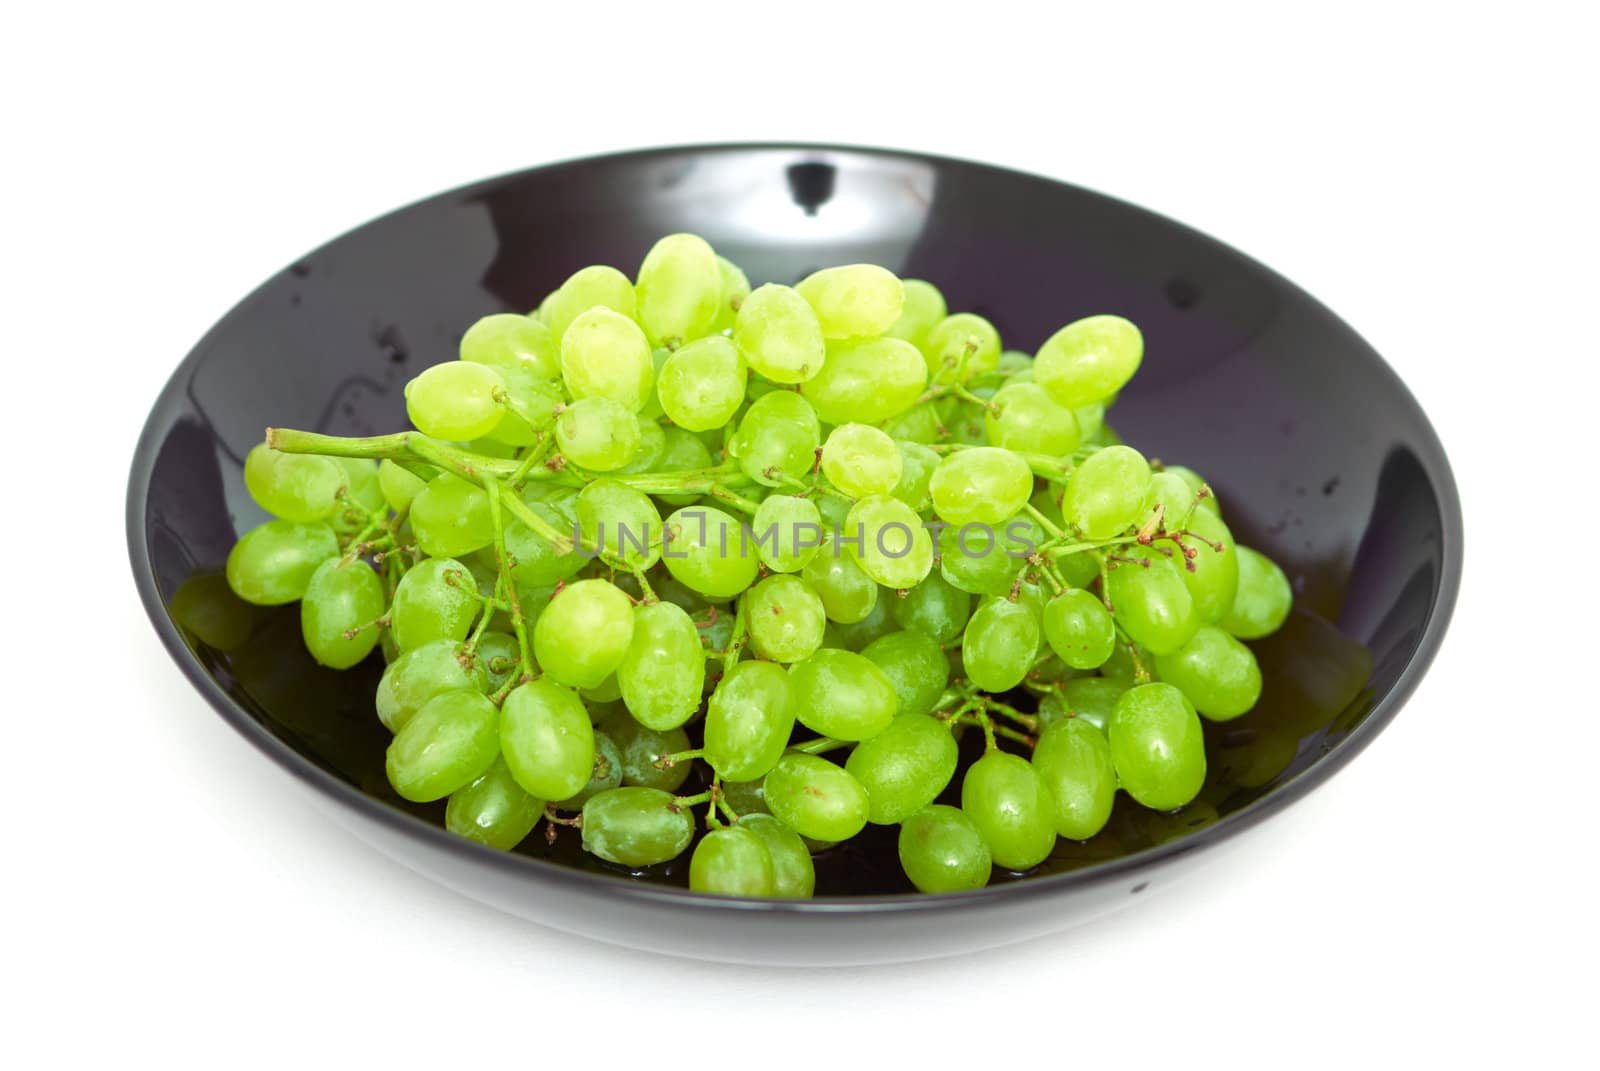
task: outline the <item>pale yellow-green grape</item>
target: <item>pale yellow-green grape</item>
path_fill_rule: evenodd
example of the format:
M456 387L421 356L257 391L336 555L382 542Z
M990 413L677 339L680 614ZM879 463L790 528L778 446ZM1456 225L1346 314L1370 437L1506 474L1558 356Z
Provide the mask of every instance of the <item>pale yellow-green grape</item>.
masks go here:
M1181 689L1200 714L1214 721L1223 721L1238 717L1254 707L1262 688L1261 672L1253 651L1219 628L1204 626L1178 651L1157 657L1155 667L1160 679Z
M935 708L949 681L951 669L949 658L937 640L925 633L909 631L890 631L875 638L863 646L860 653L878 666L891 681L897 696L899 714L927 714Z
M1059 457L1072 453L1079 446L1080 436L1076 418L1072 410L1058 404L1044 389L1033 383L1010 383L1000 388L991 399L992 409L985 414L985 429L991 445L1017 451Z
M892 682L873 661L857 653L825 647L792 667L789 674L796 718L807 727L822 735L843 740L866 740L886 730L898 711L898 700Z
M492 366L503 373L509 370L521 370L538 379L549 380L559 378L560 369L557 345L548 326L535 318L513 313L498 313L479 318L463 335L459 348L460 360Z
M997 865L1016 872L1030 869L1046 859L1055 844L1054 802L1045 783L1031 765L1019 756L992 749L969 767L963 779L960 808L972 819Z
M722 270L712 247L696 235L672 234L657 241L643 260L636 282L639 321L654 341L671 348L708 334L719 314L722 285Z
M387 749L386 769L390 783L402 798L415 802L438 800L473 782L493 765L501 747L497 731L501 713L480 691L463 689L440 692L421 706L397 733Z
M862 424L842 424L832 431L822 446L821 463L822 472L838 490L853 498L887 494L895 488L900 480L902 468L901 454L891 437L878 429Z
M978 524L996 526L1015 515L1033 494L1033 475L1026 461L1010 451L992 447L978 447L952 453L943 460L930 479L929 489L934 509L940 518L952 525Z
M793 729L795 718L788 674L774 662L750 661L737 663L720 682L708 703L704 729L705 758L717 775L728 781L748 781L764 777L781 759Z
M937 383L955 383L964 382L995 369L1001 353L1001 344L998 332L985 318L969 313L958 313L947 317L932 328L921 348L927 363L931 381Z
M906 341L920 348L934 327L945 318L948 312L946 301L941 292L931 283L918 279L904 279L902 283L903 304L899 318L884 333L888 336Z
M373 623L383 612L385 599L382 583L377 574L364 560L343 562L339 559L328 559L313 573L302 600L302 635L308 651L318 663L336 669L346 669L362 661L378 643L380 631Z
M1119 698L1106 727L1112 760L1122 788L1140 803L1155 810L1169 811L1191 802L1203 785L1207 767L1202 726L1191 702L1180 689L1168 683L1152 683L1131 688Z
M947 724L921 713L898 715L886 729L855 747L844 767L866 789L870 803L868 822L883 825L898 824L933 802L953 778L958 758L956 742Z
M775 572L790 573L798 571L815 556L823 540L822 517L812 500L776 493L767 496L758 507L750 523L753 541L762 565Z
M997 693L1005 692L1021 683L1037 655L1041 638L1039 620L1026 605L1002 597L986 600L972 616L964 631L962 658L966 676L975 684L986 691Z
M721 427L731 419L745 399L747 377L744 360L736 346L728 339L719 335L711 335L688 343L668 357L662 367L657 391L663 411L676 424L691 431L704 431Z
M932 568L934 553L932 537L917 513L899 499L880 494L862 498L849 510L840 539L864 573L878 583L892 589L903 590L911 588L928 576Z
M843 624L849 624L865 620L877 605L879 585L862 570L848 550L842 548L830 537L823 546L802 568L801 577L820 597L829 620Z
M449 473L436 476L413 500L409 519L419 547L430 557L460 558L488 545L495 537L486 489Z
M552 598L540 616L534 630L534 656L549 677L573 688L595 688L617 670L630 646L634 627L633 608L626 594L607 581L595 578L572 582ZM547 793L547 798L564 799L582 787L582 782L565 793Z
M585 850L606 861L633 868L655 865L676 858L689 846L694 834L694 813L687 807L679 805L670 793L656 788L637 786L624 786L595 795L586 802L582 814L582 842Z
M489 682L481 661L467 653L463 645L447 640L440 640L403 653L387 666L378 684L375 703L380 720L392 732L399 732L426 702L444 692L458 690L482 691Z
M1146 520L1152 507L1152 476L1146 458L1131 447L1118 445L1102 448L1080 463L1072 473L1061 503L1063 519L1088 540L1104 540Z
M640 446L639 426L633 410L610 398L595 396L576 401L562 411L556 420L555 432L559 449L568 459L584 468L600 472L609 472L620 468L632 458Z
M640 570L648 569L659 560L664 526L658 510L648 495L613 479L602 477L589 483L577 496L577 517L583 536L594 546L590 552L618 560Z
M1219 623L1226 631L1242 639L1257 639L1277 631L1287 617L1293 601L1292 588L1282 569L1267 556L1251 548L1237 546L1238 574L1237 589L1232 606Z
M869 264L854 264L819 270L801 281L795 288L815 312L825 339L840 339L881 335L897 322L903 307L903 289L900 280L884 268Z
M499 717L499 746L514 780L530 795L547 800L564 800L578 793L588 783L594 766L595 739L588 713L576 693L546 677L515 688L505 699Z
M326 523L302 524L284 520L274 520L265 523L245 534L230 550L226 564L226 580L231 590L244 601L258 605L281 605L303 598L312 577L323 562L339 556L338 538Z
M721 291L717 316L712 325L711 332L719 334L731 331L739 308L752 289L746 274L736 265L718 254L717 259L721 281Z
M1075 840L1086 840L1098 833L1109 820L1118 784L1109 743L1103 731L1085 720L1073 718L1053 723L1042 732L1034 749L1032 764L1049 791L1053 804L1056 834Z
M385 459L380 462L378 473L379 484L389 509L398 510L407 509L417 493L426 485L427 479L415 474L391 460Z
M812 470L815 460L815 451L820 442L820 426L815 412L804 398L792 391L778 390L761 396L748 408L729 444L730 455L737 458L745 475L767 486L780 486L785 479L800 479Z
M281 453L261 443L251 449L244 463L244 480L251 497L266 511L283 520L307 524L330 518L339 507L339 495L347 480L347 474L334 459L307 455Z
M1115 563L1108 576L1108 595L1115 620L1137 644L1157 655L1173 653L1188 643L1203 622L1195 609L1194 601L1182 575L1182 568L1164 556L1141 550L1138 561Z
M751 368L778 384L802 383L816 376L824 366L826 351L822 329L812 308L794 289L776 284L766 284L752 291L744 301L735 319L732 337Z
M610 309L597 306L581 314L570 324L562 339L560 352L562 377L572 398L609 397L635 414L642 409L650 394L653 383L653 364L650 345L644 333L634 321Z
M445 440L466 441L480 438L495 430L506 410L494 395L506 388L505 379L493 368L484 364L456 361L432 366L407 383L404 392L408 414L417 428L427 435Z
M456 835L508 852L526 838L544 815L545 801L531 796L516 783L503 759L497 759L483 775L450 795L445 814L445 827Z
M833 843L851 838L865 827L870 810L870 802L863 786L845 770L821 757L789 751L766 776L763 783L765 801L774 816L799 835L819 841Z
M1139 368L1143 353L1143 338L1137 327L1122 317L1111 315L1097 315L1076 321L1060 329L1040 347L1035 359L1035 380L1063 406L1075 408L1106 400L1123 387Z
M898 841L898 853L902 868L915 887L923 893L957 892L981 888L988 883L992 870L991 854L975 821L960 808L934 804L909 817L902 825Z
M429 558L410 568L395 589L390 610L390 625L395 642L401 650L409 650L440 639L463 641L483 608L474 579L466 566L452 558Z
M553 342L558 349L570 324L586 311L596 307L609 308L629 318L637 319L637 302L633 283L621 272L609 266L593 265L581 269L568 278L540 307L538 318L549 329Z
M742 529L740 521L723 511L709 506L692 506L675 511L665 522L662 560L673 577L707 598L715 600L732 598L754 583L760 566L754 539Z
M689 869L689 886L692 891L729 896L764 897L773 895L775 885L774 868L764 840L754 832L737 825L713 830L705 835L696 846Z
M901 458L901 478L890 493L919 512L928 507L930 497L929 490L932 476L942 460L941 456L929 447L915 442L897 441L896 446Z
M669 602L656 602L636 607L631 641L616 672L622 698L634 718L644 727L658 731L670 730L687 722L699 708L705 674L705 655L695 623L683 609Z
M1180 551L1170 542L1164 539L1155 546L1190 556L1189 567L1180 567L1180 573L1194 600L1196 612L1204 622L1218 622L1229 612L1235 601L1239 579L1239 556L1237 546L1229 530L1218 514L1197 508L1190 516L1185 528L1192 535L1184 539L1185 550Z
M827 622L821 599L811 587L796 576L780 574L763 579L748 590L742 597L751 644L760 656L780 663L792 663L810 656L823 644Z

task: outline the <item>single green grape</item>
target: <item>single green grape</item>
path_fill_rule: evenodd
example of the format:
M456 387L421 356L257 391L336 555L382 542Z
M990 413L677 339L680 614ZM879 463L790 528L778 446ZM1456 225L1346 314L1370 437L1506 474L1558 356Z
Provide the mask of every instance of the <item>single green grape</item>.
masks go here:
M942 459L934 450L919 443L897 440L895 444L901 459L901 477L889 493L920 513L926 509L930 501L929 489L932 476Z
M496 394L505 390L505 381L494 368L483 364L456 361L438 364L426 369L406 385L404 392L408 414L413 424L426 435L452 441L466 441L481 438L494 430L505 411Z
M418 545L427 556L438 558L461 558L490 544L494 538L493 520L485 488L445 472L434 478L412 501L409 520Z
M901 714L882 732L856 746L846 761L845 768L866 790L870 803L868 822L884 825L899 824L934 801L949 783L957 766L958 748L948 725L924 714Z
M777 573L794 573L803 568L815 555L823 540L821 516L816 505L811 500L774 492L761 501L750 523L760 564Z
M285 520L271 520L253 529L240 538L230 551L226 562L225 575L229 588L240 598L255 605L281 605L303 598L313 576L322 563L339 555L338 539L330 527L323 523L304 524Z
M580 399L565 408L556 419L555 430L557 443L563 455L579 466L598 472L609 472L620 468L629 462L640 446L639 426L633 410L611 398L597 395Z
M922 355L912 343L894 338L858 338L829 344L821 371L800 385L800 391L824 422L837 425L852 422L878 424L896 417L914 405L927 387L928 369Z
M1035 746L1032 764L1047 788L1054 805L1055 830L1058 835L1079 841L1086 840L1098 833L1109 820L1118 784L1108 740L1104 732L1086 720L1072 717L1053 724L1041 733Z
M732 337L750 367L774 383L783 384L802 383L817 375L824 366L826 351L822 329L815 313L800 294L792 288L776 284L767 284L753 290L744 300L735 318Z
M1161 680L1178 687L1193 704L1199 713L1214 721L1223 721L1238 717L1254 707L1262 690L1262 675L1255 656L1251 650L1232 636L1217 627L1202 626L1183 648L1170 654L1156 656L1156 670Z
M653 602L634 608L631 641L616 671L622 698L635 719L643 726L659 731L671 730L687 722L699 708L705 674L705 654L694 622L685 610L669 602Z
M1238 577L1233 604L1218 623L1224 630L1241 639L1258 639L1277 631L1286 619L1293 602L1292 588L1282 569L1267 556L1249 547L1236 546Z
M663 524L659 511L649 496L614 479L602 477L592 481L579 492L576 502L576 514L583 536L594 545L594 552L619 561L638 570L647 570L660 559Z
M1160 554L1146 551L1148 555L1135 563L1121 562L1109 571L1109 599L1116 621L1137 644L1157 655L1173 653L1189 641L1202 623L1179 566Z
M721 785L723 799L734 812L742 816L741 820L757 814L771 816L770 808L766 805L763 779L745 782L725 781Z
M694 815L690 808L679 804L669 792L644 786L622 786L596 795L586 802L582 814L582 845L585 850L606 861L633 868L655 865L676 858L689 846L694 834Z
M885 268L870 264L854 264L819 270L796 284L795 291L812 306L825 339L845 339L880 335L898 322L903 306L903 288L900 280Z
M692 769L692 763L682 762L665 768L655 765L659 759L689 750L689 740L683 729L677 728L662 732L644 728L625 709L604 724L606 732L617 746L622 757L624 785L654 788L669 792L677 790L686 780Z
M877 602L879 589L877 583L863 571L851 555L845 554L831 538L802 568L801 577L821 598L827 617L832 621L847 624L863 620L872 612Z
M1026 461L1011 451L993 447L978 447L955 452L943 460L930 479L929 489L934 510L942 520L957 526L976 524L995 526L1011 518L1026 504L1033 493L1033 475Z
M743 473L752 480L770 487L780 486L785 479L799 479L811 471L820 440L820 426L815 412L804 398L792 391L776 390L764 395L752 403L740 421L728 447L730 455L738 460Z
M1108 539L1145 520L1152 507L1152 479L1148 463L1140 453L1130 447L1118 445L1102 448L1080 463L1070 477L1061 505L1063 518L1088 540L1096 541Z
M313 573L302 601L301 612L302 636L307 649L319 664L336 669L347 669L362 661L378 643L381 630L373 623L384 612L385 598L382 581L366 562L360 560L344 563L337 558L327 560Z
M993 446L1017 451L1061 457L1071 454L1080 445L1081 433L1073 411L1057 403L1042 387L1030 382L1014 382L1001 387L991 399L992 409L985 415L985 428L989 443Z
M904 597L891 600L891 612L896 623L903 629L924 634L940 644L948 644L962 634L972 610L972 596L946 580L941 572L932 572L920 583L910 589Z
M764 798L774 817L799 835L815 840L835 843L853 837L864 828L871 807L865 788L844 769L820 757L797 752L788 752L763 780Z
M791 667L789 674L796 719L823 736L856 741L869 739L886 729L898 711L898 700L891 680L874 662L859 654L843 650L824 648Z
M590 265L577 271L549 296L540 310L539 319L549 328L556 354L570 324L582 314L596 307L604 307L630 318L637 318L637 299L632 281L623 273L610 266Z
M671 575L692 589L711 599L722 600L738 595L753 583L759 571L759 557L753 541L738 520L724 511L707 505L681 508L670 515L665 522L662 560Z
M1186 555L1189 559L1186 565L1180 565L1180 574L1193 599L1197 615L1205 622L1216 622L1226 615L1232 606L1237 592L1239 569L1239 557L1236 544L1228 528L1218 515L1197 509L1189 519L1185 529L1193 536L1184 540L1184 549L1178 550L1171 541L1161 539L1156 545Z
M694 891L733 896L766 897L773 895L775 887L775 875L772 860L764 839L755 832L736 825L713 830L705 835L695 847L689 870L689 888Z
M996 369L1002 348L998 332L991 323L982 317L971 313L958 313L946 317L931 328L921 348L934 383L963 383Z
M1060 329L1041 346L1035 357L1035 379L1063 406L1074 408L1104 401L1121 389L1139 368L1143 353L1143 338L1137 327L1121 316L1097 315L1078 320Z
M499 713L499 747L515 780L528 794L547 800L565 800L581 791L591 779L595 762L595 735L586 709L576 693L545 677L517 687L505 699Z
M961 808L972 820L997 865L1016 871L1025 871L1037 866L1049 855L1055 843L1055 805L1042 778L1026 760L1006 752L991 749L969 767L962 784Z
M339 496L347 480L347 472L333 459L319 456L282 453L261 443L249 450L244 465L244 478L247 490L256 503L269 513L282 520L308 524L331 518L339 507Z
M896 630L889 605L891 598L885 595L878 598L871 611L859 621L846 624L831 621L827 621L822 646L842 649L860 653L874 641Z
M878 583L895 590L910 589L929 575L933 567L934 553L932 538L916 511L898 499L882 494L862 498L849 510L840 540L864 573Z
M497 729L501 712L477 689L457 689L439 693L422 705L401 727L387 748L386 771L391 785L402 798L416 803L440 799L473 782L491 767L499 753L500 743Z
M1038 711L1041 730L1058 721L1069 719L1083 720L1103 732L1117 701L1129 686L1129 682L1103 677L1082 677L1066 680L1057 696L1047 696L1041 702Z
M1037 655L1041 639L1039 620L1027 606L998 596L982 603L967 624L963 635L962 656L965 675L976 685L986 691L997 693L1007 691L1021 683Z
M745 829L759 837L767 849L773 867L773 887L769 895L780 898L803 899L812 897L815 886L815 873L810 854L801 838L777 819L765 813L741 814L736 828Z
M1193 705L1180 689L1170 684L1157 682L1132 687L1120 697L1106 726L1112 760L1121 785L1136 801L1154 810L1169 811L1187 804L1198 794L1206 775L1206 759L1202 727Z
M539 379L552 380L560 377L559 351L549 326L532 317L511 313L484 315L464 333L459 346L460 360L491 366L504 375L511 370L524 371Z
M750 661L737 663L717 686L708 704L704 728L705 759L719 777L733 781L751 781L765 776L781 759L793 730L795 713L788 673L772 662Z
M1085 670L1098 668L1110 657L1116 641L1114 622L1101 601L1091 593L1080 588L1071 588L1054 597L1044 608L1043 623L1045 636L1052 650L1068 667Z
M663 365L657 388L662 408L675 424L692 431L704 431L721 427L730 421L745 399L747 379L744 359L732 341L722 335L711 335L686 344L668 357Z
M388 507L396 511L408 509L413 500L437 471L429 467L425 467L431 475L426 479L412 472L388 458L380 462L378 476L380 488Z
M376 689L376 709L380 719L391 732L398 733L427 701L447 691L474 690L481 692L487 687L487 675L481 661L466 651L463 645L452 641L440 640L406 651L386 667Z
M556 802L554 806L560 811L571 812L581 811L585 803L598 793L619 787L622 781L624 768L619 750L614 742L603 732L594 732L594 758L589 781L577 794L567 799Z
M452 558L430 558L419 563L406 572L395 589L390 612L390 625L396 642L403 651L441 639L459 641L464 639L483 608L476 585L467 567Z
M949 681L950 664L938 641L926 634L915 631L896 631L874 639L861 650L861 655L874 663L889 679L898 698L898 710L901 717L909 714L926 714L933 709Z
M904 279L902 283L902 309L899 318L883 333L891 337L909 342L915 346L921 346L933 328L943 320L948 313L947 303L941 292L931 283L918 279Z
M497 758L487 771L472 782L458 789L449 796L445 814L445 827L456 835L504 851L512 850L530 834L544 814L545 802L530 795L516 783L503 759Z
M712 247L697 235L679 233L666 236L656 242L641 264L635 284L640 322L658 344L673 348L709 333L719 313L722 290L722 269Z
M903 870L914 886L923 893L960 892L987 886L992 870L991 853L976 822L961 809L943 805L929 805L905 820L898 836L898 855Z
M608 308L598 306L581 313L567 328L560 345L562 379L573 399L602 397L611 399L632 413L638 413L649 399L654 377L651 347L643 331L633 320Z
M822 645L827 622L821 598L801 578L779 573L758 582L743 597L747 631L753 647L760 656L781 663L792 663L807 658Z
M553 597L540 616L533 635L534 656L549 678L575 688L595 688L619 667L631 644L634 628L633 608L626 594L603 579L583 579L570 584ZM546 798L563 798L570 793L548 793Z
M839 491L853 498L887 494L897 486L901 476L901 455L893 440L881 430L862 424L847 423L834 428L822 446L821 471Z

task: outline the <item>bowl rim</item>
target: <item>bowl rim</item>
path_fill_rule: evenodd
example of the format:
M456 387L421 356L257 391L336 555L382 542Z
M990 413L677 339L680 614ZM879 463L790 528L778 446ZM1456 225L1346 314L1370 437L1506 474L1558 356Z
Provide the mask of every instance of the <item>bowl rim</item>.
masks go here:
M727 897L589 871L530 856L493 849L465 839L365 793L297 753L224 692L188 646L157 589L146 531L147 502L155 456L155 415L196 364L214 335L278 277L276 272L225 312L189 351L160 389L135 446L127 487L126 522L130 563L141 601L166 650L196 690L238 734L299 781L397 835L414 838L469 865L497 870L507 877L566 884L588 895L690 910L739 911L810 917L948 910L1031 899L1119 881L1224 843L1305 797L1339 771L1385 729L1412 694L1437 654L1457 603L1463 562L1463 520L1458 488L1445 449L1421 405L1384 357L1330 308L1267 265L1186 224L1136 204L1047 175L943 154L842 143L760 141L671 144L573 157L503 173L429 194L377 215L343 232L296 260L308 260L363 228L436 200L461 199L534 174L574 167L682 156L755 152L852 155L974 170L1062 187L1080 197L1140 213L1218 248L1304 295L1366 347L1419 417L1424 442L1432 448L1432 471L1441 511L1441 568L1423 632L1396 679L1358 726L1299 774L1233 813L1187 836L1064 873L1043 875L974 890L933 895L913 893L825 897L802 900Z

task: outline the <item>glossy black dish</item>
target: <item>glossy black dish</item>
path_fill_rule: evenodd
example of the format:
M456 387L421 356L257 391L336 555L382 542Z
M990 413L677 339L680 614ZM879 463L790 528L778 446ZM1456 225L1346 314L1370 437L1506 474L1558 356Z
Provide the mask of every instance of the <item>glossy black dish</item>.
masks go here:
M127 531L136 583L158 634L201 695L244 737L303 782L339 821L406 865L467 894L543 924L617 943L696 957L763 963L857 963L943 955L1065 929L1166 881L1325 780L1388 724L1441 643L1459 584L1463 548L1459 500L1443 449L1419 407L1382 359L1324 306L1267 268L1201 234L1149 212L1066 184L969 162L869 149L736 145L659 149L551 165L452 190L373 221L308 254L241 302L185 358L155 404L132 462ZM1297 612L1283 632L1257 647L1269 683L1259 711L1208 732L1213 770L1199 802L1171 817L1120 807L1106 833L1083 846L1066 844L1032 876L1000 876L988 890L939 898L908 894L883 838L818 859L820 899L806 902L729 901L688 893L671 867L642 881L608 873L567 838L550 847L537 833L517 854L498 853L447 835L434 808L402 804L382 778L384 731L370 708L376 665L337 675L314 667L300 649L295 610L226 612L208 628L180 627L172 611L226 593L217 575L236 536L265 518L243 489L241 459L269 423L361 435L404 427L403 383L426 365L452 357L463 328L488 311L526 310L580 265L608 262L631 272L655 238L681 229L700 233L759 281L792 281L823 265L865 260L938 283L956 308L988 316L1011 347L1030 351L1060 324L1089 313L1116 312L1138 322L1148 340L1145 366L1112 413L1118 430L1148 453L1192 465L1214 483L1235 536L1283 562L1297 589Z

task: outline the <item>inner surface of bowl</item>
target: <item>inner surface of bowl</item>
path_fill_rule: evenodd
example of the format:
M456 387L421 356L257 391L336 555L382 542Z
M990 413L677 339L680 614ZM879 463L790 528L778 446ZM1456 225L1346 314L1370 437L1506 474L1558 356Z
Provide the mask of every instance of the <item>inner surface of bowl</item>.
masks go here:
M389 806L439 826L444 805L409 805L393 794L382 769L387 735L372 709L378 658L344 674L317 668L301 646L297 606L259 610L232 599L219 573L236 537L267 518L243 488L242 459L270 424L359 436L407 427L402 386L427 365L454 358L463 329L487 312L529 310L579 266L607 262L631 274L656 238L678 230L699 233L759 282L792 282L820 267L865 260L938 284L953 310L977 311L998 326L1007 347L1030 352L1059 326L1090 313L1120 313L1146 335L1146 363L1110 414L1117 431L1148 455L1195 468L1213 484L1237 540L1270 552L1294 581L1298 607L1283 631L1255 646L1267 685L1256 711L1224 725L1207 724L1210 773L1199 799L1174 815L1147 811L1121 798L1108 829L1084 845L1064 841L1035 875L1070 872L1193 835L1295 785L1314 766L1368 738L1408 692L1444 625L1459 568L1459 514L1447 465L1430 427L1392 372L1345 324L1287 281L1213 240L1134 207L1047 180L969 163L867 150L732 146L665 150L568 163L491 180L413 205L343 236L276 275L223 319L181 366L153 411L130 484L130 532L136 574L152 599L176 657L228 715L226 699L300 758ZM910 892L896 862L892 829L875 828L817 860L819 896ZM518 852L612 874L566 830L551 843L537 833ZM645 880L684 885L688 856L644 874Z

